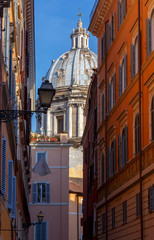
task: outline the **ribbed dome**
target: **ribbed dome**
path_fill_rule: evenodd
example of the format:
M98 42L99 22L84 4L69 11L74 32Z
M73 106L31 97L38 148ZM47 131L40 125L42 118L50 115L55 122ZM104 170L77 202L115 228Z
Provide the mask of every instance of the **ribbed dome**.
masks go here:
M80 18L79 20L77 29L73 29L73 33L71 34L72 44L72 49L69 51L60 56L56 61L53 60L51 65L44 79L48 79L51 83L52 82L54 88L65 86L81 85L85 85L88 86L90 82L92 73L92 69L97 67L97 55L90 50L89 47L89 32L85 32L87 30L82 28L82 22Z

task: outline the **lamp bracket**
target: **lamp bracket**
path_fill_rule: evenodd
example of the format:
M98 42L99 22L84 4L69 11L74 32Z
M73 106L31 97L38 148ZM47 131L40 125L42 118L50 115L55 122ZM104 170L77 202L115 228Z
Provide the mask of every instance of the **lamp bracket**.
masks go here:
M7 123L19 117L24 115L28 115L29 117L33 117L32 116L34 112L37 113L45 113L47 112L46 109L44 110L37 110L33 111L27 110L0 110L0 122L4 122Z

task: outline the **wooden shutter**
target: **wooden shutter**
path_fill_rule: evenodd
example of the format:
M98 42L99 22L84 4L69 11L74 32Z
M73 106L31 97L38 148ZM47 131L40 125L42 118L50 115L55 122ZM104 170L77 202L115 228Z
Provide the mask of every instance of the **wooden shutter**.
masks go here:
M127 221L127 201L124 201L123 204L123 223L126 223Z
M134 77L135 73L135 60L134 56L135 56L134 46L132 43L130 46L130 57L131 55L130 59L131 73L131 81Z
M47 222L42 222L41 226L42 224L41 235L42 236L41 240L47 240L47 234L48 236L47 229Z
M121 159L122 161L121 157L122 158L121 154L122 150L121 137L119 133L118 138L118 168L120 169L122 166L121 161L122 163Z
M50 184L48 182L46 185L46 203L50 203Z
M115 92L116 94L116 87L115 78L115 74L114 72L113 79L113 105L115 105L116 99Z
M104 108L104 94L102 94L102 123L104 120L104 111L105 113Z
M105 212L102 216L102 232L104 233L106 229L106 221Z
M127 54L125 54L124 59L124 89L128 88L127 87Z
M148 28L149 32L149 40L148 38L149 44L149 55L152 51L152 18L151 21L149 19L149 30ZM153 27L154 29L154 26Z
M104 152L102 155L102 170L101 168L102 172L102 185L104 182Z
M121 1L120 8L120 26L122 23L124 18L123 11L123 6L124 8L123 3L123 1Z
M108 147L108 178L112 177L111 176L111 153L109 145Z
M1 182L2 180L1 187L2 195L5 196L6 192L6 139L4 138L2 138L2 173Z
M112 42L111 30L111 26L108 22L107 24L107 49L108 51L110 47Z
M12 211L11 218L14 218L12 219L16 218L16 178L17 177L13 176L13 207Z
M8 207L9 209L13 209L13 162L12 160L8 160Z
M10 50L9 63L9 95L11 99L12 97L12 52L13 52L11 48Z
M127 0L123 0L123 14L124 18L125 18L127 11Z
M140 193L136 194L136 217L139 217L140 215Z
M112 84L108 83L108 112L110 112L111 108L111 85Z
M150 214L153 210L154 211L154 185L148 188L148 207Z
M129 162L128 161L128 128L126 124L125 129L125 139L126 143L125 141L126 146L125 151L126 149L125 156L125 163Z
M120 65L119 64L118 71L118 90L119 98L121 96L122 90L122 69Z
M35 203L37 202L37 183L33 183L32 188L32 202Z
M146 57L150 56L149 55L149 20L150 19L146 18Z
M40 224L37 222L35 226L35 238L36 240L40 240L41 238L41 233L42 223Z
M118 0L117 5L117 30L119 30L120 24L120 2Z
M113 170L115 174L116 170L116 140L114 138L113 142L114 146L114 150L113 163Z
M115 208L112 208L112 228L116 227L115 226Z

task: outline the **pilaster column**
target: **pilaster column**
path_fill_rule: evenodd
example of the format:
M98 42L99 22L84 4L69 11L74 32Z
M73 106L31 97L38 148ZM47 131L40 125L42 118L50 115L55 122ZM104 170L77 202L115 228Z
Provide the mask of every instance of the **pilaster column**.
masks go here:
M57 134L57 119L55 115L53 115L53 122L54 120L53 125L53 133L56 134Z
M69 105L69 112L68 110L69 118L69 127L68 131L69 135L69 138L72 138L72 107L73 106Z
M66 131L66 111L64 111L63 120L63 131Z
M44 133L44 113L42 113L41 116L41 126L40 131L41 129L41 135L45 134Z
M78 137L82 137L83 131L83 109L82 105L79 105L78 108Z

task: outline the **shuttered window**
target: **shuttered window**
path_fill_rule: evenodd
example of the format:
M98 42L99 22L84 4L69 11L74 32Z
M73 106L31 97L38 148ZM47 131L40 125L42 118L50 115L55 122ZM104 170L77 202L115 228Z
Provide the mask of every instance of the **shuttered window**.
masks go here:
M1 175L2 173L1 178L1 187L2 195L5 196L6 192L6 139L4 138L2 138L2 171Z
M108 110L110 111L113 107L115 104L115 75L114 73L111 79L111 81L108 85Z
M102 62L104 60L105 56L105 35L104 35L101 41L101 54Z
M101 181L103 185L104 181L104 169L105 171L104 166L104 160L105 162L104 156L104 152L102 155L101 169Z
M148 209L150 213L154 211L154 185L148 188Z
M127 0L120 0L122 1L118 1L117 4L117 29L119 29L126 15L127 11Z
M126 223L127 221L127 201L124 201L123 204L123 223Z
M48 240L48 222L44 222L40 223L36 222L35 226L35 230L34 232L35 238L33 239L38 240Z
M118 70L118 96L120 97L122 93L122 69L121 65L119 65Z
M111 145L111 166L110 164L111 169L110 172L112 177L113 175L116 171L116 143L115 139L114 139Z
M127 126L125 126L124 130L123 128L122 137L122 166L123 166L127 163L128 157L128 135L127 131L128 133Z
M3 33L3 58L7 71L8 73L9 71L9 56L10 40L10 15L9 10L8 8L4 8L4 27L5 31Z
M152 97L151 106L151 135L153 141L154 139L154 96Z
M115 17L114 13L112 13L111 18L111 39L112 43L115 37Z
M115 208L112 208L111 212L112 216L112 228L115 228Z
M9 209L13 209L13 162L12 160L8 160L8 207Z
M137 114L135 120L135 153L136 155L139 151L139 143L140 139L139 132L139 114Z
M136 195L136 217L139 217L141 213L140 210L140 193L139 193L137 194Z
M106 217L105 212L102 216L102 232L104 233L106 229Z
M104 121L105 117L105 105L104 92L102 95L102 123Z
M123 64L119 65L118 76L118 88L119 98L123 92L124 92L127 87L127 54L125 54L123 60L122 59L122 63Z
M17 177L13 176L13 206L12 211L11 218L16 218L16 178Z
M112 177L111 176L111 151L109 145L108 147L108 178Z
M118 136L118 168L120 169L122 166L122 140L120 134Z
M48 183L33 183L32 192L33 190L32 195L32 199L33 203L50 203L50 184Z
M153 9L150 19L147 18L146 21L146 57L148 57L154 49L154 38L153 40L154 32L154 11Z
M111 108L111 83L108 83L108 112L110 112Z

